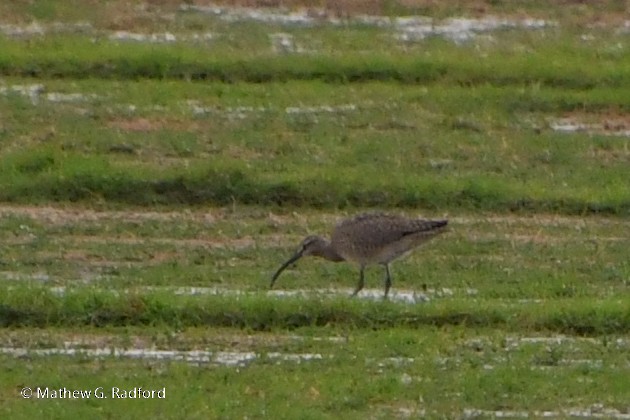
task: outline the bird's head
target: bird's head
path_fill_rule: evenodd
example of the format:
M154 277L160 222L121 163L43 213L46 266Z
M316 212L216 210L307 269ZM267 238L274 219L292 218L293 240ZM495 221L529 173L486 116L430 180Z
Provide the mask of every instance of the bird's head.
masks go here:
M322 252L329 244L327 240L319 236L315 235L310 235L305 238L300 244L297 253L301 254L301 256L307 256L311 255L320 256Z
M329 244L327 240L319 236L311 235L305 238L300 244L297 250L276 272L272 278L270 288L272 287L279 276L286 268L304 256L308 256L312 255L317 256L322 256Z

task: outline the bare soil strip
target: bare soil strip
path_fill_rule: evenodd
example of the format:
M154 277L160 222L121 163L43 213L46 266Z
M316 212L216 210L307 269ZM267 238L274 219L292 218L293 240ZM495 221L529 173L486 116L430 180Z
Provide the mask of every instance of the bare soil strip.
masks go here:
M230 209L211 207L201 209L188 209L180 211L122 210L96 210L86 207L66 207L15 205L0 204L0 217L8 215L28 217L36 221L54 225L64 225L81 222L92 222L104 220L120 220L132 222L189 220L194 222L211 224L229 218L233 213ZM521 215L507 214L482 214L476 215L448 217L452 223L466 225L484 223L531 226L573 226L577 228L604 224L630 228L630 221L620 218L596 216L583 217L579 216L567 216L551 214ZM315 213L311 211L303 214L296 212L288 214L275 214L270 211L264 216L269 222L279 225L304 221L312 217L327 222L334 222L360 210L350 212L340 213ZM413 215L408 210L404 212Z

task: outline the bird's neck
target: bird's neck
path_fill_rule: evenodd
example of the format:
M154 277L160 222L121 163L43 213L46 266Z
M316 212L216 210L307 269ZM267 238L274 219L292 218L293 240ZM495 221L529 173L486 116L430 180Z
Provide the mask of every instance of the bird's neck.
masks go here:
M344 261L344 258L336 252L336 251L332 246L330 242L327 242L324 246L320 247L314 254L315 255L330 261L337 262Z

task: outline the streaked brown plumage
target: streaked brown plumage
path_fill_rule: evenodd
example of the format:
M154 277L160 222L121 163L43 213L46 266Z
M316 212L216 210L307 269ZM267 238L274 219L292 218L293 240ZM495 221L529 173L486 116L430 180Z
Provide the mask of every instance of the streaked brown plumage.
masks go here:
M364 287L364 270L367 265L378 264L385 266L385 299L392 284L389 268L389 263L407 253L438 234L445 231L448 221L442 220L412 219L400 216L381 213L369 213L359 215L343 221L336 226L329 241L319 236L308 236L302 242L297 252L277 270L272 279L270 287L273 287L276 280L283 270L303 256L314 255L334 262L345 261L358 263L360 270L360 279L352 295L353 297Z

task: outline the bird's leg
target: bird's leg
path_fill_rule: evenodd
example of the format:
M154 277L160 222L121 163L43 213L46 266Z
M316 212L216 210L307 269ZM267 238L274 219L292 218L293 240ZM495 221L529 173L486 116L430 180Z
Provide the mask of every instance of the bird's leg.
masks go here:
M390 272L388 264L384 264L386 276L385 277L385 288L384 299L387 299L388 295L388 293L392 284Z
M353 297L357 295L359 291L360 291L363 289L364 285L364 267L363 264L360 268L360 276L359 281L354 291L351 296Z

